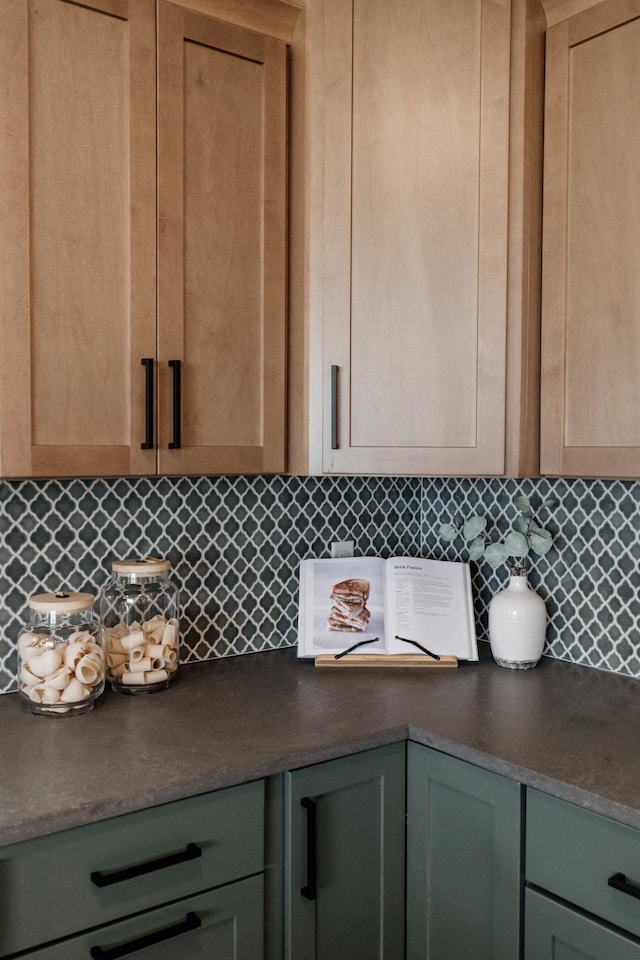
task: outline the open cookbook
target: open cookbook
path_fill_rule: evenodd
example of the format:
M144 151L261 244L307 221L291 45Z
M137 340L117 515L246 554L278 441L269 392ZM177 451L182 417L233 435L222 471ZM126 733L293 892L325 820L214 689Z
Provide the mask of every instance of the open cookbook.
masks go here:
M328 654L337 655L352 647L360 655L435 654L441 656L450 655L462 660L478 660L469 566L461 562L402 557L386 559L375 557L356 557L341 559L310 559L302 561L300 568L300 597L298 631L298 657L307 658Z

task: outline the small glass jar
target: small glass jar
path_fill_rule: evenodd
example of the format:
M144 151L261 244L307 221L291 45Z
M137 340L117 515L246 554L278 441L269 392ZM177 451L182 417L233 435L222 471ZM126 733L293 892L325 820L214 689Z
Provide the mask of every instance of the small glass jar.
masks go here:
M19 693L36 715L65 717L85 713L91 709L105 687L105 666L103 650L100 644L100 626L93 611L94 597L92 593L61 592L33 595L28 602L31 612L30 620L18 638Z
M101 592L99 600L99 612L103 633L103 643L107 667L107 678L113 690L124 693L150 693L165 689L176 674L179 657L178 589L170 577L171 564L168 560L149 557L112 562L112 576Z

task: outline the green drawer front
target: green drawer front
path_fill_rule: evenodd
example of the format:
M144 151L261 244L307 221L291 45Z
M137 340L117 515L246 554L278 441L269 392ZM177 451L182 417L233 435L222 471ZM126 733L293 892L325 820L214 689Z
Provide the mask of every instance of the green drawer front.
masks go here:
M0 849L0 957L174 900L263 871L264 863L264 784L260 781L168 804ZM97 872L113 880L113 873L140 865L159 867L100 887L90 877ZM164 866L163 858L188 856L198 851L188 845L196 845L202 855Z
M256 876L146 913L123 922L71 938L55 945L23 955L22 960L90 960L92 950L99 950L98 957L131 956L133 960L251 960L260 960L263 955L263 876Z
M525 892L525 949L524 960L640 960L640 944L584 915L531 890Z
M632 884L640 884L640 831L617 823L599 815L532 790L527 791L527 805L526 880L640 937L640 899L608 885L608 878L622 873Z

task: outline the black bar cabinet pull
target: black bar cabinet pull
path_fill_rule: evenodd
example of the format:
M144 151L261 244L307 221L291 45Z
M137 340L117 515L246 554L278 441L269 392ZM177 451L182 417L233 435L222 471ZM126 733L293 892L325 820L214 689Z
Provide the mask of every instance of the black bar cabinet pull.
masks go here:
M636 898L640 899L640 885L631 881L626 878L625 874L621 873L617 873L608 878L608 885L618 890Z
M301 895L305 898L312 901L316 899L317 889L316 871L317 867L316 859L317 847L317 805L313 800L307 797L302 797L300 803L307 811L307 874L306 883L300 890Z
M137 951L202 927L202 920L193 912L187 912L185 920L163 929L115 946L111 948L91 947L90 954L94 960L115 960Z
M154 441L154 362L153 358L142 358L141 363L145 368L145 440L141 445L141 449L145 450L149 449L153 449Z
M338 438L338 375L339 367L333 364L331 367L331 449L335 450L339 449Z
M202 850L196 843L189 843L185 849L176 853L163 856L140 864L111 871L95 871L90 874L91 882L99 887L104 887L197 858L202 857Z
M168 360L169 367L173 368L173 441L169 442L168 449L181 449L181 360Z

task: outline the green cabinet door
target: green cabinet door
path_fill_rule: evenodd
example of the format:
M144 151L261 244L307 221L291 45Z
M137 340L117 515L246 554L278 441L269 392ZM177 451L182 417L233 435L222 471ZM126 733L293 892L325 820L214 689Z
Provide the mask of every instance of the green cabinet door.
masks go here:
M510 780L410 741L408 745L407 814L407 960L516 960L520 955L520 931L521 787Z
M285 775L285 960L400 960L404 955L404 923L405 773L406 744L402 742L300 769Z
M640 960L640 943L582 913L576 911L528 888L525 895L525 960Z

